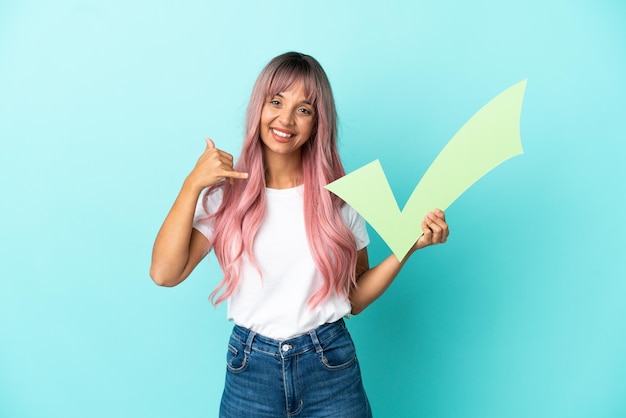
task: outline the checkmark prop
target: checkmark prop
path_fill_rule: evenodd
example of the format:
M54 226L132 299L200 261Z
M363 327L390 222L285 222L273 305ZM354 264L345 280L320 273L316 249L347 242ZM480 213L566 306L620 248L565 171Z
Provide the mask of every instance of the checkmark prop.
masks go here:
M435 208L446 210L459 196L479 179L498 165L512 157L523 153L520 135L520 116L526 83L525 79L504 91L494 98L469 119L465 124L452 138L433 162L422 178L409 198L403 210L399 208L380 163L376 160L325 186L329 190L349 204L365 219L387 244L398 259L402 260L422 233L420 224L426 214Z

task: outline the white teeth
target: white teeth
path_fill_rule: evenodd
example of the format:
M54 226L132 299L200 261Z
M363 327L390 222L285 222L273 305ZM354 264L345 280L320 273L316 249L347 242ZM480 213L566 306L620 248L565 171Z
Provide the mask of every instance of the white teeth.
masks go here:
M277 135L281 137L288 138L294 135L291 134L288 134L274 129L271 130Z

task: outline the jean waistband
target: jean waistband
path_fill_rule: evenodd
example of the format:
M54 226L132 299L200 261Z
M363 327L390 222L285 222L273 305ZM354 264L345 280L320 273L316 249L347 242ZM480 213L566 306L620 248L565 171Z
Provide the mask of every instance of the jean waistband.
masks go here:
M324 324L304 334L285 340L277 340L266 337L239 325L235 325L233 329L232 336L237 339L246 346L245 351L249 354L251 350L261 351L270 354L285 357L300 354L314 349L318 352L322 351L321 343L340 332L346 328L343 318L331 323Z

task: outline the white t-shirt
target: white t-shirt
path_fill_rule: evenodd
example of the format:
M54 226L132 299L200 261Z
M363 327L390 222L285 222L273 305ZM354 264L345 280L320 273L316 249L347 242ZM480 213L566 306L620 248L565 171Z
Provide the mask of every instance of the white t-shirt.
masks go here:
M307 301L323 285L323 278L310 252L306 235L303 205L304 185L295 188L283 189L265 189L266 197L265 214L254 241L253 248L257 262L262 272L262 277L244 254L239 285L228 300L227 317L233 322L270 338L282 340L306 333L322 324L335 321L349 314L352 308L347 297L333 293L312 310ZM347 204L342 207L341 214L344 221L355 236L358 251L370 243L364 219ZM200 197L195 213L193 227L209 239L213 236L214 222L206 220L206 214ZM221 187L206 197L209 212L214 213L221 203L223 193Z

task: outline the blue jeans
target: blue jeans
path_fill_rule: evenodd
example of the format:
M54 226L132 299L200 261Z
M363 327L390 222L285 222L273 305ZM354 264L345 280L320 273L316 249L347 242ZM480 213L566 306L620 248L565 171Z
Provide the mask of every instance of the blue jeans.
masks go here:
M240 326L235 326L228 345L226 381L220 409L220 418L336 417L341 418L372 418L371 410L364 390L354 345L343 320L323 325L308 333L285 341L279 341L262 336Z

